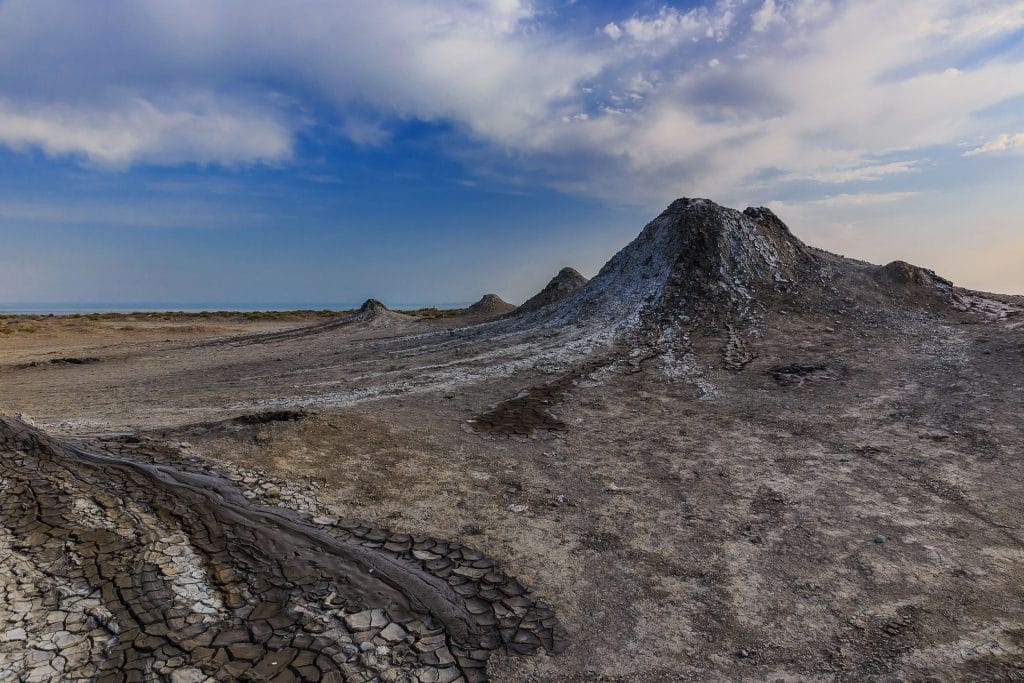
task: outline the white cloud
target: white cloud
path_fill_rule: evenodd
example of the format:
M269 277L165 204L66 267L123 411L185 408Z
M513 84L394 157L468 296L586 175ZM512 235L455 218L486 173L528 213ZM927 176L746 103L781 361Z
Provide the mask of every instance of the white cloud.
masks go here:
M856 206L891 203L905 200L920 194L919 192L891 192L887 193L863 193L855 194L845 193L827 197L810 202L826 206Z
M0 142L13 147L37 146L49 155L80 155L94 165L121 168L137 162L164 164L194 163L205 164L273 163L287 160L292 154L292 131L272 114L249 110L243 104L226 102L211 97L195 95L170 107L160 107L149 101L136 97L128 97L102 108L82 106L17 104L0 99Z
M0 3L0 93L5 103L5 119L0 122L0 141L12 146L36 145L53 154L78 154L103 164L172 163L193 153L199 162L279 160L288 156L291 136L311 113L302 101L308 99L334 106L340 128L361 144L378 144L386 140L384 123L396 119L448 120L478 139L506 144L526 137L538 121L552 121L555 104L574 94L577 83L598 73L612 56L578 50L573 42L531 30L535 12L530 2L515 0L475 0L372 3L311 0L300 10L274 2L253 0L241 12L238 4L224 0L112 2L101 13L70 0L37 3L13 0ZM164 93L184 89L208 99L197 109Z
M776 6L774 0L764 0L762 6L752 14L752 29L756 32L760 32L764 31L773 24L781 20L780 16L778 15Z
M679 39L696 35L703 35L705 31L705 23L699 11L695 10L683 13L673 8L663 8L658 14L649 18L633 17L623 22L623 30L628 37L641 42L648 42L665 38Z
M799 27L826 16L833 7L831 0L775 0L764 0L763 4L751 16L751 29L755 32L763 32L775 26L786 26Z
M962 155L966 157L1018 149L1024 150L1024 133L1018 133L1016 134L1003 134L979 146L968 151Z
M571 139L544 140L546 144L606 151L616 177L591 174L566 186L600 195L621 193L625 183L641 196L664 197L682 193L715 196L727 200L741 198L763 170L778 180L804 179L827 183L874 181L929 168L917 162L871 163L872 158L889 155L927 159L937 148L948 147L988 126L977 114L1024 92L1024 63L1001 56L997 44L978 43L978 35L994 42L1024 27L1024 11L1018 3L996 2L966 6L952 0L891 3L874 0L853 3L781 2L772 5L777 33L768 43L755 31L730 37L731 52L748 56L711 70L698 67L693 60L661 61L656 92L646 94L642 107L617 115L596 116ZM764 193L771 192L772 180L760 183Z
M878 181L895 174L903 174L919 170L919 161L900 161L880 164L873 164L861 165L845 168L825 168L787 176L785 180L810 180L816 182L830 184L838 184L862 181Z
M390 134L382 126L380 122L356 117L349 117L342 123L342 130L347 138L359 145L370 146L380 146L390 139Z
M623 34L622 30L615 22L610 22L602 29L603 33L604 33L613 40L618 40Z
M978 114L1024 92L1024 64L1000 46L1003 39L1024 28L1024 6L1017 0L964 3L953 0L762 0L721 0L683 12L667 6L650 15L630 14L576 35L561 33L527 0L394 0L382 4L348 0L309 0L300 11L270 0L249 0L244 11L228 0L111 1L102 13L73 0L0 2L0 143L17 148L38 147L53 155L77 155L94 164L123 167L135 163L277 163L290 158L295 133L322 118L360 144L386 145L394 125L410 120L445 122L457 131L449 150L476 172L541 179L561 189L609 198L658 202L682 192L734 200L755 185L765 194L779 181L805 180L832 184L884 180L898 174L923 177L929 164L910 161L875 162L879 158L928 159L929 150L995 134ZM978 154L1020 144L1009 135L967 152Z

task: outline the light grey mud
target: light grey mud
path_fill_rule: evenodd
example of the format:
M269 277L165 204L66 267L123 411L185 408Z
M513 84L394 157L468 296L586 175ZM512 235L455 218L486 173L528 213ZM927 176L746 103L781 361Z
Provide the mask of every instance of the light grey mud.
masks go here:
M329 681L486 681L486 660L499 646L520 654L563 649L566 641L552 611L488 558L463 545L351 523L318 524L291 509L252 502L230 479L195 467L148 462L143 447L130 459L54 438L18 420L0 416L0 597L6 608L1 610L0 681L27 674L27 680L94 678L104 681L172 680Z

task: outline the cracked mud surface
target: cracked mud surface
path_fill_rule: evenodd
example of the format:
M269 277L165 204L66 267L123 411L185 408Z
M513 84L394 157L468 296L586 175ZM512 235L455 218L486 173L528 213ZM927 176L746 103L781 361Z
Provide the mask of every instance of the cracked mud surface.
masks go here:
M166 674L173 680L346 680L485 681L487 658L499 645L516 654L562 650L565 638L551 610L479 552L459 544L347 522L314 521L285 507L253 503L231 479L194 467L147 461L138 438L121 444L132 459L99 452L52 438L18 421L0 417L0 516L3 546L0 623L6 632L0 640L0 679L52 680L82 676L108 680L146 680Z
M0 642L0 667L16 672L73 661L98 668L120 646L159 677L219 674L188 658L211 654L248 671L275 647L289 655L288 676L315 675L334 665L350 680L397 680L419 670L501 681L771 681L1021 680L1024 663L1024 298L965 292L905 265L881 268L801 248L775 271L770 240L747 242L726 285L684 282L665 296L668 307L615 319L627 294L649 301L659 267L675 268L677 257L655 258L678 237L653 231L634 253L613 260L639 279L604 273L576 291L582 302L471 325L457 319L416 320L385 311L278 335L286 329L215 330L168 342L103 335L48 340L45 352L0 347L0 392L6 412L25 412L60 444L27 454L16 423L6 422L0 512L3 522L0 616L9 640ZM413 582L344 591L342 560L355 545L384 562L399 561L429 586L480 591L447 624L419 594L443 594ZM401 660L377 609L417 642L428 611L451 658ZM93 558L105 554L123 571L121 582L152 605L153 625L124 608L116 577L108 581ZM494 561L534 607L493 600L482 561ZM240 641L186 650L169 637L181 621L205 634L234 632ZM193 489L200 474L231 482L240 497L208 498ZM721 270L713 254L696 255L673 278ZM761 211L728 214L745 233L772 220ZM119 458L120 465L100 467L60 443ZM211 550L210 515L223 521L226 552ZM181 473L157 486L146 472L156 465ZM763 273L764 290L748 301L750 273ZM619 334L622 319L645 324L644 334ZM141 645L106 628L122 619ZM690 291L718 293L686 310ZM387 606L414 604L412 622ZM52 358L99 358L95 363L49 363ZM705 318L684 321L677 311L704 310ZM485 575L453 579L468 564ZM436 573L437 562L451 561L451 576ZM557 638L548 607L566 633Z

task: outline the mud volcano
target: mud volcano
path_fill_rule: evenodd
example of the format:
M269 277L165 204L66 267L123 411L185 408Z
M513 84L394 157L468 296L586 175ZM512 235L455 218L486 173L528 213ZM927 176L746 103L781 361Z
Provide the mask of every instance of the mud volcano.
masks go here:
M586 284L588 280L572 267L565 267L560 270L542 290L518 307L518 312L523 313L540 309L561 300Z
M566 269L518 310L487 296L473 314L406 315L371 300L358 310L257 326L190 320L201 331L164 342L165 328L113 337L108 329L81 342L15 351L0 345L0 391L5 409L35 416L30 420L0 419L0 678L204 681L614 681L672 683L682 680L1020 680L1024 674L1024 521L1019 500L1024 463L1024 298L965 289L922 267L899 262L880 267L805 245L767 208L734 210L701 198L673 201L589 281Z

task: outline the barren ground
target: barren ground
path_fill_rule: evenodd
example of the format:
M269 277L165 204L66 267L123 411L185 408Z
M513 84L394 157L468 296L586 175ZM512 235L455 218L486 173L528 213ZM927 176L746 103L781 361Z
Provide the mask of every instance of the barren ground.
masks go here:
M905 299L866 276L877 271L865 263L846 266L817 296L766 301L758 331L739 339L730 327L693 336L687 357L632 347L570 323L562 327L513 327L458 318L421 319L381 310L339 319L177 319L171 331L164 322L47 321L47 332L0 337L0 395L7 414L24 413L41 430L91 450L221 475L236 483L248 499L293 513L333 543L366 545L406 558L417 543L465 549L454 564L495 561L532 611L509 629L496 610L505 647L479 654L491 681L677 681L677 680L1024 680L1024 299L992 295L969 310ZM9 533L6 601L44 581L43 560ZM350 680L448 680L467 668L406 679L396 647L373 662L351 660ZM24 624L25 639L0 643L0 669L44 636L47 610L36 601L27 618L0 609L9 626ZM18 478L40 483L22 439L7 443L8 503ZM293 639L295 614L319 593L292 593L287 621L257 647L259 658ZM324 592L333 584L316 552L296 541ZM112 485L130 499L139 479L117 474ZM68 449L45 456L74 472ZM151 675L171 674L174 663L149 661ZM382 643L378 627L346 637ZM243 599L267 600L254 580ZM281 675L315 677L294 664ZM459 658L458 638L448 629L448 647ZM257 555L258 536L237 547ZM477 575L469 590L494 591ZM67 357L95 359L87 363L50 362Z
M866 314L857 328L828 326L776 311L750 365L741 372L708 371L718 396L703 400L692 384L666 382L654 363L599 370L577 380L550 410L565 428L521 437L472 433L470 422L490 406L557 377L525 368L511 374L416 387L422 367L462 361L453 350L434 350L426 363L419 348L361 325L296 337L234 343L226 336L309 324L301 320L246 322L196 319L138 330L106 321L70 321L25 343L13 335L0 341L0 386L7 411L28 413L42 428L65 435L131 431L181 449L182 455L215 458L307 487L340 516L464 543L496 559L550 605L569 633L569 647L558 656L491 657L492 680L599 680L917 678L1019 677L1024 656L1024 535L1021 501L1024 384L1024 329L1018 321L943 320L929 314L894 321ZM257 412L277 403L307 407L307 418L248 425L221 422L232 416ZM410 379L410 390L362 398L345 392L387 374ZM398 327L403 334L448 323L415 320ZM98 360L84 365L30 362L72 356Z

